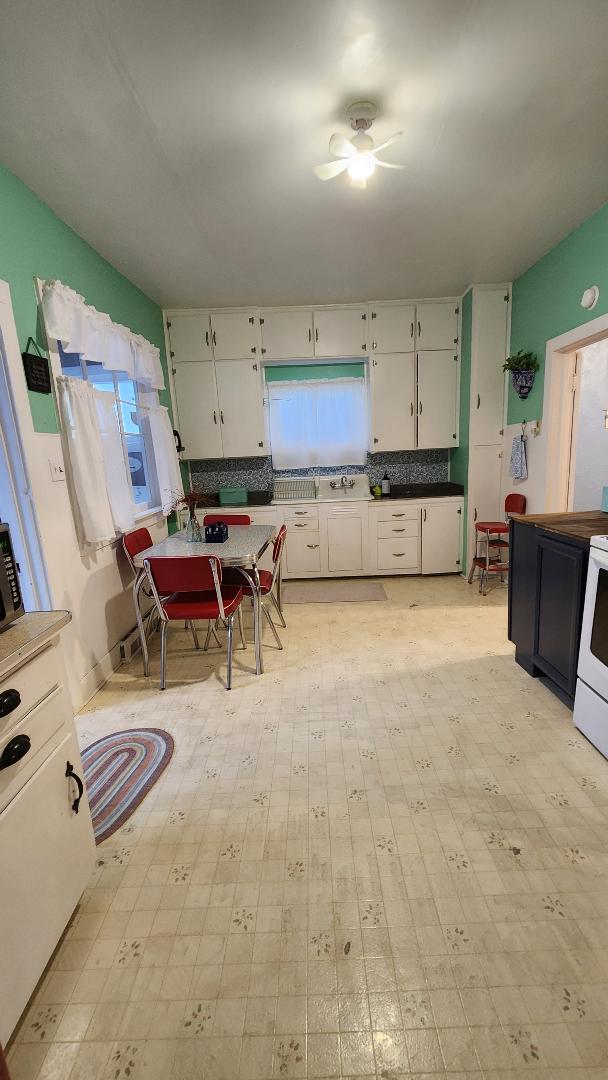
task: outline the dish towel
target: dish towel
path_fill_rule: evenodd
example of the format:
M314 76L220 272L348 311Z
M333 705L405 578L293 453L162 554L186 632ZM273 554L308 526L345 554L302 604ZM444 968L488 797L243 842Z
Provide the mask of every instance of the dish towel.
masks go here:
M511 452L509 473L512 478L522 480L526 480L528 476L526 448L526 436L517 435L513 439Z

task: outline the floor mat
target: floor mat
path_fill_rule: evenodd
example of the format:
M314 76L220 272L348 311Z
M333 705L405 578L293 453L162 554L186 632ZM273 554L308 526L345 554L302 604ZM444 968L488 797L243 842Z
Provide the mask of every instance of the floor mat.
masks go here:
M283 587L283 603L288 604L327 603L384 601L388 599L383 586L376 582L358 579L316 579L308 581L286 582Z

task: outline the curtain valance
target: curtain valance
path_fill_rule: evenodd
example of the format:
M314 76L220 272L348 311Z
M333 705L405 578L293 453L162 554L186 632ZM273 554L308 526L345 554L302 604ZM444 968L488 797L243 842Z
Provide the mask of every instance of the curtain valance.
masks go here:
M61 341L63 348L67 351L81 354L86 361L101 363L105 369L113 371L125 371L132 379L159 390L165 387L159 349L142 336L134 333L126 327L116 323L107 315L86 304L84 298L69 287L57 280L43 282L42 291L42 308L47 334Z

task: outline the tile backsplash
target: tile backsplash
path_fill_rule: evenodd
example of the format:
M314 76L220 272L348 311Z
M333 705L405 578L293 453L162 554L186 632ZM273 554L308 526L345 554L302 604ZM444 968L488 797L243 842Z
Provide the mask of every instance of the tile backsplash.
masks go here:
M272 467L272 457L223 459L214 459L190 462L192 486L206 493L216 493L220 487L239 486L252 490L271 490L274 476L297 476L343 474L368 472L372 484L380 480L386 470L392 483L397 484L447 482L449 478L449 450L421 450L368 454L366 462L361 465L297 469L292 469L287 472L275 472Z

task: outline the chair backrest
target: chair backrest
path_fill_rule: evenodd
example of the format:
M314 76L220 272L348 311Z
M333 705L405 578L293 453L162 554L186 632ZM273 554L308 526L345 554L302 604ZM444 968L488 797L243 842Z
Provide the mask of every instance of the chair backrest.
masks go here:
M150 533L147 528L141 527L123 535L123 548L132 570L136 573L136 568L134 564L134 558L140 553L153 545L153 541Z
M284 523L280 528L273 545L273 563L275 564L279 563L281 558L284 544L286 538L287 528Z
M145 560L145 565L158 592L162 595L166 595L177 592L192 592L215 591L214 566L218 584L221 584L222 576L221 561L214 555L201 555L199 556L182 556L158 557Z
M525 495L516 493L511 493L506 497L504 507L506 519L512 514L521 514L525 513L527 500Z
M249 515L243 514L230 515L222 514L206 514L203 519L203 524L206 525L214 524L220 522L224 522L228 525L241 526L247 526L251 524L251 519Z

